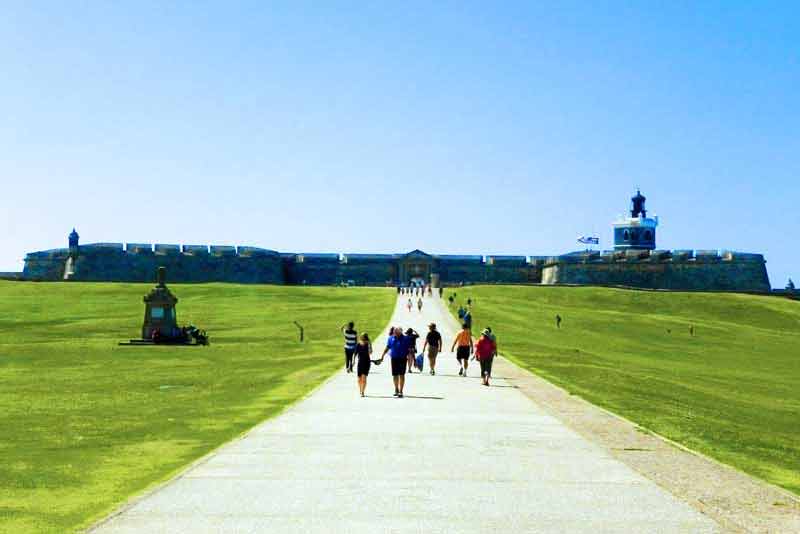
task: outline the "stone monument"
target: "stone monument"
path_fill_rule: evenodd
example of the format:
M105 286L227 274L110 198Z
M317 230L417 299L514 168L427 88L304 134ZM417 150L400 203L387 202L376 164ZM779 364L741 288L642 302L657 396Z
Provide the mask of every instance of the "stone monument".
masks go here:
M142 331L142 338L146 340L152 340L155 333L166 338L175 338L181 333L177 325L175 306L179 300L170 291L165 284L166 274L166 267L160 266L157 271L157 285L143 299L145 306L145 313Z

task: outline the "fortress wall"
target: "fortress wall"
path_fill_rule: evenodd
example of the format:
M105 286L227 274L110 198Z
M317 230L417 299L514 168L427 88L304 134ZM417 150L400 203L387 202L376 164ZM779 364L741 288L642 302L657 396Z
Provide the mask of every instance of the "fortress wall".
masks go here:
M288 271L288 275L287 279L293 283L305 285L332 285L336 284L339 278L339 271L340 263L338 255L328 254L313 255L307 254L298 254L291 260L286 263Z
M281 258L277 253L251 256L232 255L228 249L221 252L222 256L213 256L191 248L182 254L177 245L170 246L156 245L158 252L154 253L139 245L129 246L128 252L115 244L110 246L104 245L82 246L74 263L72 280L90 281L151 282L155 280L155 272L158 266L166 266L169 282L218 282L283 284L285 280ZM58 251L29 254L26 258L24 278L34 280L62 280L69 251L64 249Z
M68 249L59 249L51 251L45 251L26 254L24 262L23 278L29 280L37 280L55 281L62 280L64 275L65 266L69 253Z
M614 285L657 289L694 290L769 291L770 287L764 259L754 260L733 258L728 260L707 254L700 260L678 260L672 259L665 261L634 260L610 262L575 262L559 261L548 265L543 269L542 284L569 284Z
M449 284L457 284L463 282L467 282L478 283L486 281L486 275L485 266L482 262L464 261L439 261L438 272L440 276L440 283Z
M396 265L396 260L390 257L382 258L377 257L373 258L355 258L349 257L346 263L341 263L337 274L339 281L347 282L349 280L353 280L356 284L361 285L383 286L388 281L394 284L398 275Z

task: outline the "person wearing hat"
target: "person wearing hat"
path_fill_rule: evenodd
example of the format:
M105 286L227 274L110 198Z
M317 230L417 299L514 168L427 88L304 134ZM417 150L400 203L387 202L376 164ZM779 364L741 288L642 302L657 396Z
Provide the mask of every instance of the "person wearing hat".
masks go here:
M491 330L487 328L482 331L479 339L475 347L475 358L479 361L481 369L482 382L484 386L489 386L489 380L491 373L491 368L496 350L495 343L492 339L492 334Z
M430 368L430 375L435 375L435 370L436 358L439 352L441 352L443 343L441 335L436 329L436 323L429 323L429 331L422 349L423 354L427 350Z

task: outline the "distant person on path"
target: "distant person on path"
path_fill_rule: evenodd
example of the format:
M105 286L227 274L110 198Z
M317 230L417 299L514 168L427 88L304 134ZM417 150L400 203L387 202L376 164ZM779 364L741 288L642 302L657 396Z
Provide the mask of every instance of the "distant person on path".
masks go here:
M467 377L467 370L470 356L473 352L473 344L470 330L467 324L465 322L462 326L462 330L458 333L451 347L451 352L456 351L456 358L460 365L459 375Z
M418 311L421 312L422 312L423 305L423 301L421 297L420 297L417 302Z
M351 373L353 370L353 358L356 348L358 335L356 330L354 328L354 322L350 322L345 325L342 325L341 330L343 334L344 338L345 366L347 373Z
M484 329L475 347L475 358L480 362L482 382L484 386L489 386L489 379L491 375L491 370L493 361L496 351L496 347L494 342L491 338L492 335L490 329Z
M556 317L556 323L557 329L560 329L560 327L562 320L561 316L557 314Z
M368 376L371 365L370 357L372 353L372 345L367 333L363 333L357 346L355 352L357 356L357 373L359 390L361 397L365 397L365 390Z
M394 397L403 398L403 394L407 361L407 357L410 346L410 338L403 335L401 328L394 328L394 334L390 337L379 361L382 362L387 352L390 354L391 365L393 380L395 390Z
M439 294L439 298L442 298L443 296L443 287L439 287L438 290Z
M442 351L442 345L443 341L440 333L436 329L435 323L429 323L429 330L422 350L423 354L427 350L430 368L430 375L435 375L435 369L437 354Z
M412 299L410 297L407 302L407 308L409 312L411 312L413 307Z
M410 343L408 352L407 356L408 368L408 373L412 373L415 363L417 351L416 343L420 336L416 331L411 328L408 328L404 335L410 339Z

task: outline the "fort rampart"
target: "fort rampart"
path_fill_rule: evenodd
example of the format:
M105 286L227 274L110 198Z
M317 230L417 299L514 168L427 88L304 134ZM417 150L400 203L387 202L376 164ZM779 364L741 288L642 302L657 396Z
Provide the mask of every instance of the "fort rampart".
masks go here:
M257 247L120 243L99 243L27 254L23 278L30 280L58 280L151 282L158 265L167 267L172 282L216 282L327 285L346 283L374 286L433 282L440 285L475 284L574 284L624 286L659 289L694 290L769 291L770 287L763 255L731 252L678 250L633 250L598 252L579 252L553 257L532 256L430 255L420 251L413 251L407 254L322 254L282 253Z

